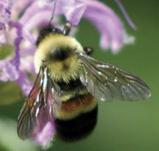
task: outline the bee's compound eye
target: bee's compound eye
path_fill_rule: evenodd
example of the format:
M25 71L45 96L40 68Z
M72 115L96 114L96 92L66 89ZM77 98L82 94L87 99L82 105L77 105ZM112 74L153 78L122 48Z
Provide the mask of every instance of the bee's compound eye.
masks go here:
M56 48L56 50L52 53L50 55L50 59L58 60L62 60L61 61L66 59L67 57L68 59L69 53L68 51L61 48Z

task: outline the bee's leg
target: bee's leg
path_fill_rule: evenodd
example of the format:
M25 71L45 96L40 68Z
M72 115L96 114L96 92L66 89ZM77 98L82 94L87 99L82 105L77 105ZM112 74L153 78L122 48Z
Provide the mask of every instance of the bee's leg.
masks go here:
M64 35L68 35L70 33L72 25L71 24L69 21L67 21L64 27L63 32Z
M93 49L89 47L84 47L84 50L87 55L91 55L93 51Z

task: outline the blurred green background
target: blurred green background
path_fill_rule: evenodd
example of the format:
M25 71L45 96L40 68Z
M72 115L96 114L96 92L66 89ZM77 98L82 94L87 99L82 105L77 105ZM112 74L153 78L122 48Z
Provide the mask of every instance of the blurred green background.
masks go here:
M98 123L93 133L87 138L77 142L71 143L66 143L58 138L54 139L52 147L47 151L67 151L65 150L74 151L122 151L159 151L159 0L139 0L141 1L135 0L132 1L128 0L123 0L123 3L131 17L137 26L137 31L132 31L127 25L117 6L113 2L107 0L106 3L113 8L123 21L126 28L129 33L135 36L136 40L134 45L125 46L119 54L113 55L110 51L106 52L99 51L99 35L95 28L86 21L82 21L80 27L80 31L77 36L79 40L83 45L92 47L96 50L94 55L97 59L117 65L139 76L148 83L152 90L152 96L148 101L130 102L100 102L99 106ZM16 120L23 101L6 106L0 106L0 119L9 119ZM0 136L5 136L16 135L16 131L16 127L13 123L15 129L15 133L11 134L4 126L0 126ZM1 145L0 151L18 151L18 149L10 149L4 145L3 137L0 137L0 147ZM6 98L1 91L7 92L7 89L4 84L1 84L0 101ZM8 147L10 142L11 143L18 148L20 146L12 141L6 141ZM14 94L15 88L14 90L11 85L8 89L13 89L12 93ZM22 144L26 142L20 141L19 144ZM7 97L11 95L8 92Z

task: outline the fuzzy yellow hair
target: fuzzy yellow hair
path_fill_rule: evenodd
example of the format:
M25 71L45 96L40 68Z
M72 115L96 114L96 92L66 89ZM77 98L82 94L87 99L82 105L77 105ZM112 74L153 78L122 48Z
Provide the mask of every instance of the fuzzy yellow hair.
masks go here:
M56 50L56 48L64 48L68 47L69 48L76 49L76 51L83 51L83 48L79 42L74 38L69 36L65 36L61 34L51 34L46 37L42 41L39 45L37 50L35 54L35 58L34 60L35 64L36 72L38 72L43 60L48 60L48 54ZM75 79L79 76L79 74L81 67L81 63L76 54L74 53L70 55L68 55L70 56L63 61L59 60L60 61L56 60L49 61L47 66L50 72L50 76L56 81L62 80L66 82L66 83L70 81L68 80Z

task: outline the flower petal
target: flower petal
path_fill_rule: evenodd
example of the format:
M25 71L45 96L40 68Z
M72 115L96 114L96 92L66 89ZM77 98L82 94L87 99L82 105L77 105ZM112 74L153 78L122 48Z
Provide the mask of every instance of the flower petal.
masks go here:
M61 7L61 10L64 15L65 15L66 19L72 23L74 25L78 25L85 11L87 6L85 1L81 0L68 0L70 1L63 0L59 0L58 7Z
M20 44L22 39L22 32L21 27L18 23L12 22L11 23L11 27L15 27L16 29L16 33L17 33L16 37L14 41L15 49L15 55L12 59L8 58L5 59L0 61L0 67L1 67L0 71L1 77L0 75L0 80L5 81L12 81L17 80L18 76L19 78L19 73L20 57L19 52L20 48Z
M6 59L2 61L0 61L0 80L3 81L14 81L19 77L19 73L15 65L11 60L7 59Z
M6 38L6 34L4 30L0 30L0 43L1 45L7 43L7 38ZM1 27L0 28L3 29L5 28L5 25L1 23L0 24ZM2 27L2 28L1 27Z
M45 17L47 16L44 17L48 20L49 20L51 16L52 8L52 6L47 1L43 1L37 0L38 1L34 1L25 11L25 12L21 18L19 19L20 23L24 25L28 23L27 22L35 15L39 15L37 14L42 11L46 11L50 13L49 16ZM35 21L41 20L41 17L39 20L39 18Z
M53 140L53 137L55 133L55 126L54 119L52 115L49 111L50 111L49 108L51 107L47 106L49 107L42 108L39 113L39 116L37 118L37 124L38 124L33 131L31 138L38 144L45 148L49 146L51 141Z
M33 4L34 0L23 0L23 2L20 0L13 1L15 0L13 0L12 4L13 2L12 7L12 18L17 19L18 19L18 17L24 13L26 12L23 10L27 9L27 6L28 8L31 4L32 2Z
M101 47L105 49L111 48L112 50L117 51L122 47L123 43L123 39L124 35L123 36L124 30L123 26L122 24L118 17L115 14L109 7L105 5L100 2L96 1L87 1L87 8L84 14L84 17L92 22L97 28L101 34Z
M26 74L22 72L19 74L18 80L17 78L16 81L19 86L20 86L23 91L23 93L27 96L30 92L31 89L33 85L34 84L30 81L32 80L29 80Z
M15 60L16 62L15 63L17 67L19 67L20 61L20 53L19 55L20 51L20 45L23 39L22 26L20 23L16 22L10 22L10 25L11 27L16 29L16 37L14 41L15 53Z
M4 30L6 27L10 19L11 13L10 11L11 7L10 9L10 4L8 0L0 0L0 30Z
M52 127L52 122L47 122L46 124L41 131L41 132L38 133L36 137L37 138L34 138L36 143L40 145L45 148L46 148L51 144L49 144L52 139L53 141L54 131L55 131L53 125Z

